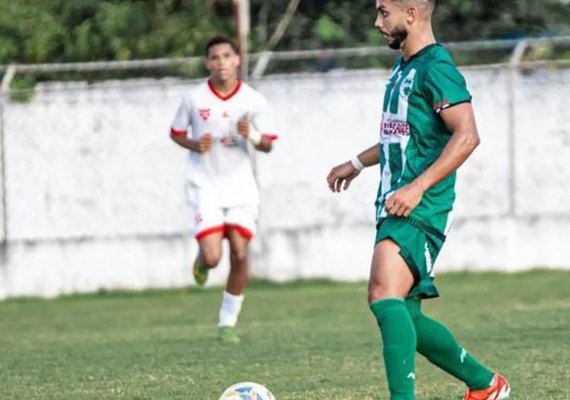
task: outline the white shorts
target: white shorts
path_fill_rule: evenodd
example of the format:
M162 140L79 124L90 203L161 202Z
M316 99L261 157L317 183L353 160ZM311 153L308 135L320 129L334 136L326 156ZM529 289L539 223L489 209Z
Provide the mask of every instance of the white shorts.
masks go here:
M256 232L256 228L258 215L258 204L240 205L229 207L221 207L217 205L213 199L208 199L200 188L191 185L187 185L187 190L188 202L192 213L191 217L193 222L192 227L192 232L198 241L213 233L222 233L226 235L228 230L234 230L238 232L246 239L251 240Z

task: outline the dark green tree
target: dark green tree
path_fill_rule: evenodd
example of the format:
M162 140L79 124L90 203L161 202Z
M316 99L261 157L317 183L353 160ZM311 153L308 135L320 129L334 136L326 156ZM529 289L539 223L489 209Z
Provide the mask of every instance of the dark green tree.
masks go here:
M217 33L233 36L235 29L232 0L9 0L0 3L0 64L116 60L201 55L207 39ZM549 34L570 34L570 5L567 0L448 0L439 2L436 14L436 34L441 41L509 38ZM294 18L276 46L276 50L307 49L360 46L381 44L382 39L374 27L375 10L372 0L302 0L299 5ZM251 0L252 27L251 46L252 51L264 49L268 40L283 17L288 1L280 0Z

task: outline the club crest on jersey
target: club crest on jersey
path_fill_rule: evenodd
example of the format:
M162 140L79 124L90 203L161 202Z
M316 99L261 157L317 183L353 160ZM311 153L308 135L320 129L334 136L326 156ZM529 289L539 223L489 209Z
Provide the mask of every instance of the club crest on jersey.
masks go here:
M410 95L412 91L413 86L416 73L416 69L412 69L408 74L400 86L400 96L404 98L408 98Z
M209 108L206 108L202 109L198 109L200 117L205 121L207 121L210 116L211 111Z

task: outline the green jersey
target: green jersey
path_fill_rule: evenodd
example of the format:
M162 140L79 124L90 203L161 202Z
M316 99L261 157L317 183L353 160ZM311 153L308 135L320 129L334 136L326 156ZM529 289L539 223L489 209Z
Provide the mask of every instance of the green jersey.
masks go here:
M386 88L380 134L380 161L381 177L376 204L378 224L388 215L384 207L388 198L397 190L413 181L438 159L452 135L439 114L443 109L465 102L470 102L471 96L466 87L465 81L448 51L438 44L431 44L406 61L401 58L396 62ZM425 192L422 201L411 213L410 220L442 233L446 233L455 197L455 172Z

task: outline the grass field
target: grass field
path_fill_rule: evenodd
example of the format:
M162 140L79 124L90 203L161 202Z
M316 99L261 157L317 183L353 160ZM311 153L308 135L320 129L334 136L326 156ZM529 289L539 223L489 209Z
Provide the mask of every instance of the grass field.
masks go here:
M239 328L243 341L240 346L223 346L216 341L217 312L221 296L220 290L185 290L131 294L124 293L69 297L49 301L21 300L0 303L0 399L44 400L53 399L183 399L216 400L224 388L237 381L251 380L266 384L280 400L296 399L313 400L387 399L384 372L380 356L379 332L365 302L365 284L339 284L312 282L277 286L259 283L253 285L248 292ZM438 280L442 298L428 303L425 308L427 313L445 322L469 349L483 360L509 377L513 386L513 400L570 400L570 273L538 271L513 275L491 274L458 274L441 276ZM463 389L461 385L420 358L417 370L418 400L440 400L459 399Z

